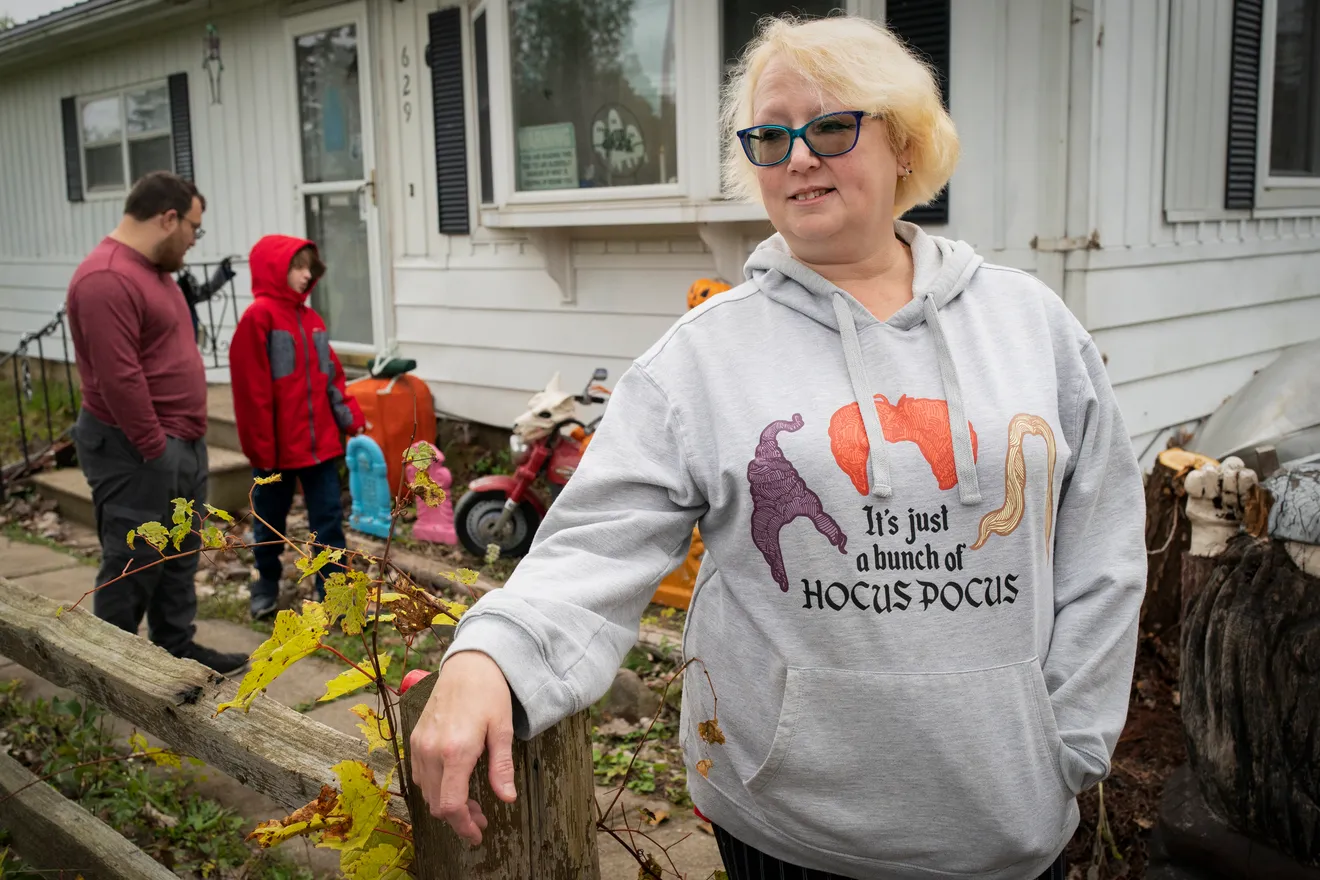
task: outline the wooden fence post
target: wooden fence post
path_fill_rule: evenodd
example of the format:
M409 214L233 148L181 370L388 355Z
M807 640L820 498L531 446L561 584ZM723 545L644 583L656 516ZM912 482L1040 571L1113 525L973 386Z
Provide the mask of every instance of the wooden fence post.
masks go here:
M514 740L513 755L517 800L511 805L500 801L489 787L487 758L483 755L472 776L472 795L481 805L488 822L481 847L471 848L445 823L431 816L417 785L410 786L409 808L413 819L416 858L413 869L419 880L600 880L596 833L596 813L589 715L584 710L530 741ZM438 677L433 673L407 690L401 702L404 747L409 765L411 761L411 735Z

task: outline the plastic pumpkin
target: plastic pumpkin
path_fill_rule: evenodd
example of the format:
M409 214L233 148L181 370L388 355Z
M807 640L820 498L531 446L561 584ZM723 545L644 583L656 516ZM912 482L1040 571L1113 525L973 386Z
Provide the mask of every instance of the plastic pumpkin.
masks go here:
M701 304L714 295L730 290L732 286L716 279L702 278L694 282L690 287L687 294L687 306L690 310Z

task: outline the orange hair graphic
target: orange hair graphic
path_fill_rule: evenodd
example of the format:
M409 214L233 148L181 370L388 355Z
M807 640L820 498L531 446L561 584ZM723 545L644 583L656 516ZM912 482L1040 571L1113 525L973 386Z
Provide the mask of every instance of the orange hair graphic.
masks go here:
M1052 542L1053 492L1053 480L1056 461L1056 446L1053 431L1042 417L1019 413L1013 417L1009 426L1009 439L1005 462L1005 501L1001 508L988 514L981 520L978 539L971 549L978 549L984 545L991 534L1006 536L1012 534L1021 523L1025 506L1026 469L1023 448L1023 439L1028 433L1040 436L1045 440L1048 456L1048 479L1045 512L1046 556L1049 557Z

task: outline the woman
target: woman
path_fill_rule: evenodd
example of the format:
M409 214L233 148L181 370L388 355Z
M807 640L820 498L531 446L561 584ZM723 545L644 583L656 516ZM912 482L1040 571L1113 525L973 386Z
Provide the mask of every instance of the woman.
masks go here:
M704 675L685 675L682 731L691 797L713 824L731 877L896 878L1062 876L1061 854L1078 823L1077 794L1104 778L1126 714L1145 573L1142 480L1098 350L1058 297L1029 274L987 264L966 244L934 237L895 218L938 193L952 172L959 146L930 72L877 23L842 17L808 22L770 21L749 48L729 87L726 122L737 138L725 171L734 189L760 198L778 232L751 254L744 284L687 314L621 378L590 450L506 588L485 595L463 618L414 742L413 773L434 812L475 843L485 820L468 797L469 775L483 748L490 748L495 792L512 800L511 732L532 737L606 692L657 581L682 560L695 520L708 546L684 634L684 652L710 672L725 743L709 745L696 730L716 709Z

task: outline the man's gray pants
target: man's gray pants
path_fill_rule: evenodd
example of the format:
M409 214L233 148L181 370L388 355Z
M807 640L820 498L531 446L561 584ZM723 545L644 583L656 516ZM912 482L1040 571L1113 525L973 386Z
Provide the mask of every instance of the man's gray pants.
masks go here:
M175 556L197 550L201 539L191 534L178 552L170 543L164 552L172 558L160 563L161 554L139 537L133 550L127 546L127 533L152 520L172 529L173 498L193 499L195 510L204 514L208 473L207 452L204 439L188 441L169 436L165 454L147 463L121 430L97 419L84 409L80 413L73 432L80 465L91 487L102 558L95 582L98 587L115 581L94 594L93 609L96 616L136 635L145 615L150 640L178 657L192 648L197 607L195 579L199 561L198 554ZM126 569L140 571L118 580Z

